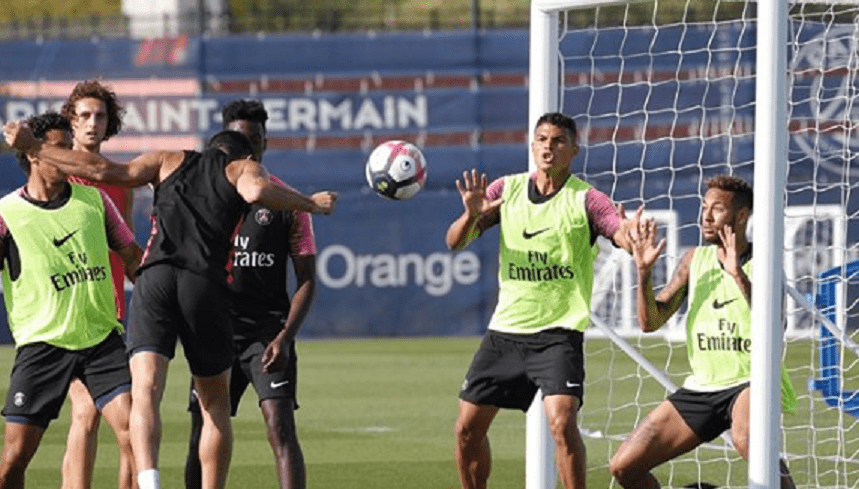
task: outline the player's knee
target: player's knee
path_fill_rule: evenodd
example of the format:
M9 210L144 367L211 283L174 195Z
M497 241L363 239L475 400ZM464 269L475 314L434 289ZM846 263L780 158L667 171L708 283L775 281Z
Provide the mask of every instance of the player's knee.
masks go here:
M272 447L282 447L287 448L297 443L297 438L294 420L291 416L280 416L270 418L266 420L269 441Z
M613 477L621 484L627 477L627 468L625 464L618 459L617 454L609 461L609 470Z
M579 436L576 414L560 414L551 417L548 421L549 430L558 446L572 446L576 445L575 441Z
M731 436L732 442L738 454L744 459L748 460L749 452L748 454L749 444L749 436L748 431L738 430L731 430Z
M609 462L609 470L612 475L622 487L629 487L643 475L641 470L634 467L627 458L618 453L616 453Z
M458 444L462 447L472 446L481 444L482 439L481 434L476 432L470 424L466 423L461 420L457 420L454 427L455 436Z
M2 473L10 476L23 475L30 461L29 451L23 447L11 446L13 447L5 447L3 451L2 462L0 465Z
M69 430L74 430L76 429L87 436L91 436L92 434L96 433L99 426L100 418L98 411L95 409L90 410L85 408L80 410L76 409L73 409L71 415L71 421L72 425Z

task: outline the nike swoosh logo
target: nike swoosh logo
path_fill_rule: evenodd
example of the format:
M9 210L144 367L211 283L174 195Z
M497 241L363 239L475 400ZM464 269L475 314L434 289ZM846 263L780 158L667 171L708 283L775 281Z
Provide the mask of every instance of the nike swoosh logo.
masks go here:
M55 247L59 247L65 243L67 241L75 234L76 234L77 230L76 230L71 233L67 235L60 239L56 239L56 238L53 239L53 243Z
M567 381L566 383L566 387L569 388L579 387L582 384Z
M532 232L528 232L527 230L523 230L523 238L526 239L530 239L549 230L551 228L545 228Z
M733 302L737 300L736 298L723 302L719 302L718 299L714 299L713 303L712 305L714 309L720 309Z
M285 385L289 383L289 381L284 381L275 383L274 381L270 382L270 386L272 389L276 389Z

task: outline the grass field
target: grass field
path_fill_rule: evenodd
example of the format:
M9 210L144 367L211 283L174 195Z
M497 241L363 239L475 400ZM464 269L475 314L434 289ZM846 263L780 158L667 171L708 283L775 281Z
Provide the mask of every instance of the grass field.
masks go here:
M458 487L454 461L453 426L457 410L457 390L479 340L475 338L446 338L442 339L390 339L300 342L299 399L301 407L296 416L308 471L309 488L442 489ZM664 391L653 382L636 378L636 367L603 340L590 338L586 343L588 380L582 424L592 433L599 431L602 436L586 436L589 460L589 488L604 488L612 485L606 464L618 441L633 425L635 420L664 397ZM228 487L238 488L274 487L275 469L253 393L246 396L234 424L236 442ZM161 462L163 487L182 487L182 473L186 450L188 419L185 411L188 374L183 357L172 363L162 411L164 422ZM493 450L493 471L489 486L494 489L521 489L524 485L524 414L502 410L490 432ZM746 463L737 462L730 451L711 450L698 451L677 464L656 473L666 486L678 487L696 480L725 481L726 477L737 487L745 485ZM49 429L28 473L28 487L60 487L59 469L68 423L66 410ZM115 487L116 457L111 431L106 427L101 430L94 489ZM788 436L787 453L808 454L807 425L811 409L821 402L807 399L787 422L798 427L797 436ZM794 344L787 360L800 395L810 373L808 349ZM797 459L790 464L800 487L818 487L810 466L820 461ZM657 341L645 344L647 356L658 365L681 350L665 348ZM14 352L9 346L0 349L1 384L4 397ZM820 487L856 487L855 471L853 481L824 484L821 478ZM838 415L825 410L819 423L838 422ZM847 441L847 453L856 453L858 445ZM637 403L632 396L640 390L642 397ZM678 355L671 362L682 363L684 355ZM689 461L696 457L703 461L699 466Z

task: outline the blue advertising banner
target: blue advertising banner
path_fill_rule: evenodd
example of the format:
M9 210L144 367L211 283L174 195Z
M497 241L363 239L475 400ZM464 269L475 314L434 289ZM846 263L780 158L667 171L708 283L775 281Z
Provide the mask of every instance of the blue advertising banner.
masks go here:
M124 162L145 151L195 149L221 128L220 107L237 97L262 100L268 112L268 147L263 163L276 175L305 194L329 188L342 194L335 214L314 218L318 248L318 295L301 334L308 337L480 334L494 306L497 268L497 231L490 232L464 251L450 252L444 246L444 232L462 208L454 182L465 170L478 169L491 179L527 169L528 33L513 31L303 36L246 36L200 39L3 42L0 63L0 123L59 108L76 81L101 76L114 87L125 109L123 131L103 146L104 153ZM702 175L732 170L750 179L754 161L754 28L739 24L707 24L659 30L639 29L570 32L563 38L564 76L563 110L577 119L581 149L572 169L630 209L645 201L650 210L671 207L680 213L682 245L696 244ZM791 88L789 205L845 202L843 187L814 187L808 182L841 181L846 172L856 179L859 132L845 121L859 121L856 71L838 68L850 65L852 25L825 33L810 23L795 35L806 44L790 61L798 73ZM406 139L421 147L430 165L427 187L410 202L390 202L373 195L365 183L364 162L375 145L389 139ZM9 153L0 153L0 194L24 184L24 176ZM138 189L135 210L137 241L145 244L151 189ZM859 210L859 192L847 192L847 212ZM859 241L859 231L851 221L847 239ZM811 68L822 58L829 69ZM850 147L849 157L836 149ZM607 56L621 49L624 57Z

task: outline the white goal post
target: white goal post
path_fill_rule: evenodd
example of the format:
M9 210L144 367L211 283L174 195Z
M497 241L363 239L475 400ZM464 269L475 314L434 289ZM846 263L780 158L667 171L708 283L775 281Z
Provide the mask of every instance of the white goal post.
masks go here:
M749 0L741 3L757 3L757 38L754 76L755 80L754 121L754 185L755 189L753 239L755 246L755 291L752 304L754 338L752 356L751 434L748 485L755 488L774 488L779 486L778 465L780 445L781 393L779 384L770 379L779 379L784 330L780 328L782 311L785 227L790 231L790 218L786 222L784 198L788 160L788 65L788 12L791 4L807 3L838 5L856 5L856 0ZM560 49L560 12L582 8L592 9L603 6L652 2L655 0L531 0L528 128L530 133L538 118L545 113L562 110L565 74ZM556 486L553 444L539 392L526 416L526 489L550 489ZM846 225L837 224L842 232Z

